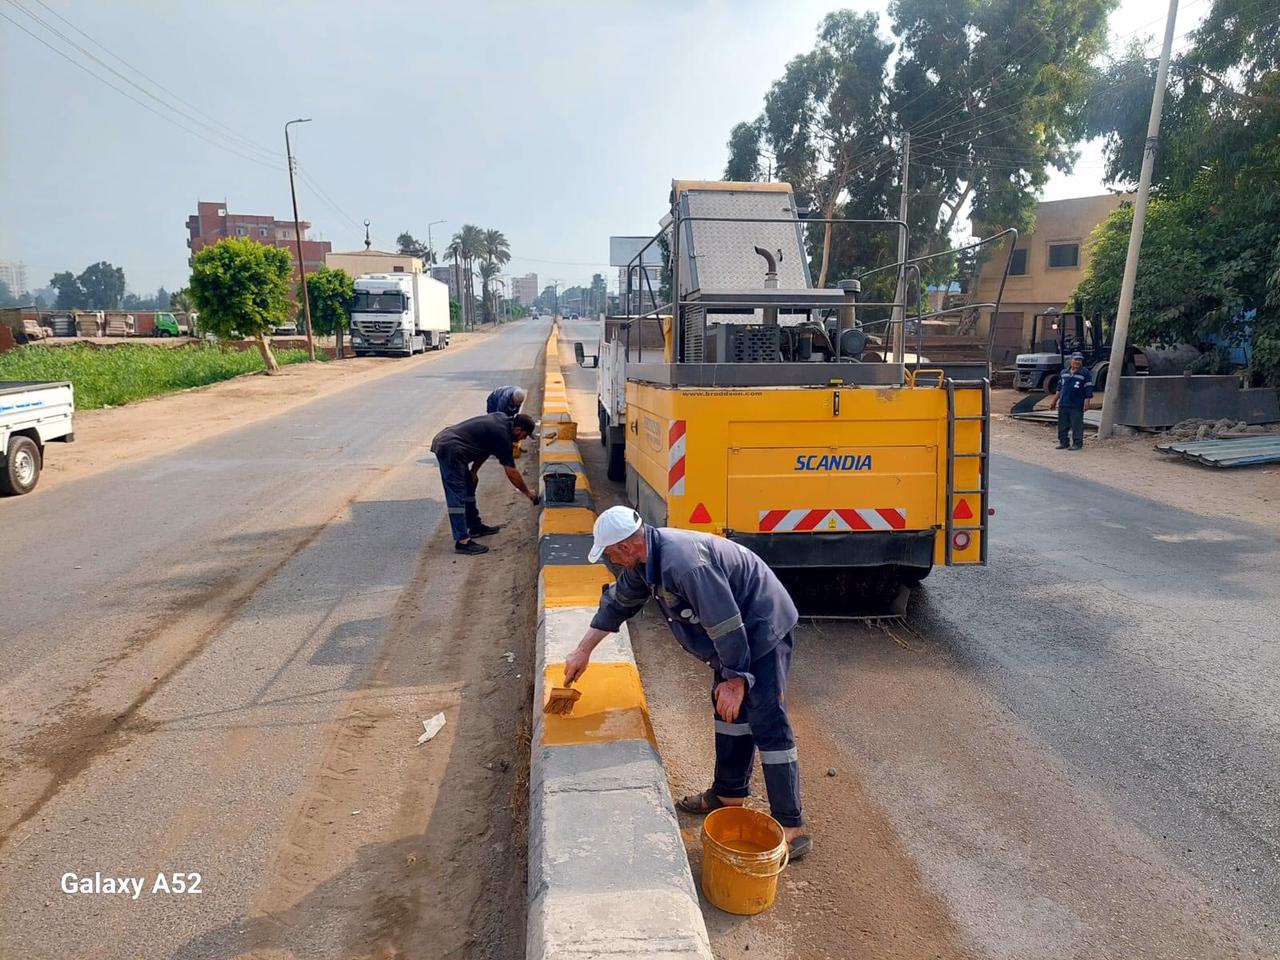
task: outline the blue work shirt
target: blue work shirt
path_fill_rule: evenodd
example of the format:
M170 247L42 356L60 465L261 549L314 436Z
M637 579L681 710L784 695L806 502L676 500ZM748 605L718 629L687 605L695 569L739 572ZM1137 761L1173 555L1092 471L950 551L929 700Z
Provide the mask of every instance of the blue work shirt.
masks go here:
M619 630L621 623L638 613L650 596L656 599L678 642L689 652L727 677L743 677L750 688L754 683L751 662L772 651L799 621L792 599L767 565L756 555L738 543L710 534L644 525L648 556L644 566L625 569L614 584L606 589L590 626L610 633Z
M1084 409L1085 401L1093 396L1093 383L1089 370L1082 365L1078 371L1072 372L1069 366L1063 370L1060 378L1059 399L1059 407L1066 409Z
M520 412L521 404L515 401L515 393L519 388L514 385L506 385L496 389L488 395L486 403L486 413L501 413L513 417Z

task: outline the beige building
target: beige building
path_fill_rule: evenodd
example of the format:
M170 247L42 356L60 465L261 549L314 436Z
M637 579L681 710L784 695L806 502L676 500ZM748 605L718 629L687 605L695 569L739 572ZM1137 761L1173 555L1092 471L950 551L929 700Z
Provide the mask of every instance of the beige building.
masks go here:
M512 297L523 306L530 306L539 294L537 273L529 273L523 276L511 276Z
M361 250L346 252L330 252L325 255L325 265L332 269L341 269L353 277L369 274L382 273L423 273L423 264L421 259L414 256L374 250Z
M1043 202L1038 205L1033 230L1017 240L996 324L991 356L994 369L1011 366L1017 353L1027 351L1032 317L1053 307L1062 311L1082 278L1089 261L1089 239L1092 232L1128 195L1108 194L1104 195ZM983 265L969 302L991 302L995 299L1007 255L1007 247L1002 246ZM976 236L989 235L997 231L974 224Z

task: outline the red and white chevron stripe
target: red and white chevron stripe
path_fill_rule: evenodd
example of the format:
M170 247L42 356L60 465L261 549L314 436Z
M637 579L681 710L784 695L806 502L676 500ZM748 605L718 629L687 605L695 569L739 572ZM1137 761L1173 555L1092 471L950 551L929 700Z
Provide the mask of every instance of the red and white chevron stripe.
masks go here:
M892 508L865 508L768 510L759 512L759 531L764 532L815 532L897 530L905 529L907 512L905 507Z
M674 420L670 422L669 433L669 441L668 494L672 496L681 496L685 494L686 420Z

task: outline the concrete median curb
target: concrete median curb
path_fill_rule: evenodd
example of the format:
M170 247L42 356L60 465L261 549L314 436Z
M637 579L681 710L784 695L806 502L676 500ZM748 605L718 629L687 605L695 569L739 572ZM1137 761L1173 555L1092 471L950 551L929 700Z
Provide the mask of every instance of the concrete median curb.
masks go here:
M540 711L547 685L561 682L564 660L590 623L602 587L613 581L606 567L586 561L595 514L583 467L559 361L558 334L554 329L548 343L543 417L539 440L540 476L559 471L577 474L576 498L572 504L547 504L541 519L534 718L531 748L527 959L538 960L567 957L612 960L642 956L664 960L711 960L712 952L655 740L626 627L597 647L578 703L570 717L546 716Z

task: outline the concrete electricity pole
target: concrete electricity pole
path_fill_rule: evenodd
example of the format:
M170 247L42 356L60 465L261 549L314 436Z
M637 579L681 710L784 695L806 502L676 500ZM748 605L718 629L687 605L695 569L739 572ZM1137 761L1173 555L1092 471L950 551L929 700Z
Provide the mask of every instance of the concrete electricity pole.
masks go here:
M306 284L305 269L302 250L302 242L294 176L294 160L291 150L289 135L289 126L300 123L311 122L310 117L288 121L284 129L289 172L296 245L301 292L304 307L305 329L309 359L314 362L316 357L309 303L309 296Z
M558 287L562 280L552 278L554 303L553 312L553 319L557 318L559 314Z
M1113 435L1126 352L1131 309L1156 151L1178 5L1178 0L1170 0L1163 46L1155 83L1143 159L1114 331L1098 438L1105 439Z
M905 263L908 253L908 248L906 231L900 228L898 240L898 260L900 265L895 300L903 305L894 309L894 321L892 335L892 345L894 362L900 364L905 363L905 318L906 276ZM908 215L908 175L910 152L910 135L908 131L903 136L900 204L899 209L899 219L905 223Z
M435 264L434 250L431 237L432 226L448 222L445 220L431 221L427 226L428 230L428 257L431 266Z

